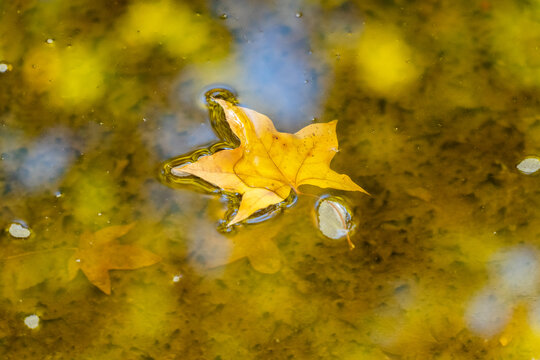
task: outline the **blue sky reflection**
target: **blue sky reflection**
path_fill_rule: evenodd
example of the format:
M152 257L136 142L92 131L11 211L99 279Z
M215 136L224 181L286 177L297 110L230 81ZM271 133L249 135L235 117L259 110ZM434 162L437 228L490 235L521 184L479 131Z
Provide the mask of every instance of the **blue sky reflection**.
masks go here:
M242 6L234 6L235 11L227 14L226 24L236 39L236 50L225 59L217 60L210 59L207 63L186 68L180 75L172 97L173 102L179 101L185 104L192 104L201 98L201 94L213 84L225 84L237 93L242 104L270 117L281 131L294 132L309 123L315 117L320 117L321 97L325 89L319 78L322 66L310 51L308 34L304 26L303 18L294 16L299 11L291 4L277 14L273 12L273 17L264 15L271 12L261 3L246 3ZM281 17L277 22L275 16Z

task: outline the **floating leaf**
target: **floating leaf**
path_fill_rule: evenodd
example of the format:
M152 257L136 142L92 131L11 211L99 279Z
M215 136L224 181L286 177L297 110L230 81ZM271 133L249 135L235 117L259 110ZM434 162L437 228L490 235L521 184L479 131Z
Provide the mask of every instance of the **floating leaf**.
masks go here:
M83 233L80 238L79 247L75 254L69 259L68 268L70 278L73 279L80 268L91 283L107 294L111 294L111 286L109 274L109 270L130 270L144 267L152 265L160 261L160 257L135 245L122 245L114 240L124 235L130 231L135 224L131 224L122 226L111 226L100 230L93 234L89 233Z
M347 237L350 247L355 248L349 238L350 226L350 221L351 217L347 208L339 202L330 198L327 198L320 201L317 208L318 218L318 226L323 235L332 239L340 239L344 237Z
M298 186L307 184L325 188L332 188L344 190L366 192L346 175L339 174L329 168L331 161L338 150L336 131L337 121L310 125L294 134L278 132L269 118L252 110L234 105L224 100L214 99L225 111L226 119L232 131L240 139L240 146L231 150L223 150L201 158L193 163L173 168L172 174L178 176L189 174L195 175L224 190L242 194L242 199L237 214L229 224L240 222L259 210L280 202L287 198L292 190L299 194Z

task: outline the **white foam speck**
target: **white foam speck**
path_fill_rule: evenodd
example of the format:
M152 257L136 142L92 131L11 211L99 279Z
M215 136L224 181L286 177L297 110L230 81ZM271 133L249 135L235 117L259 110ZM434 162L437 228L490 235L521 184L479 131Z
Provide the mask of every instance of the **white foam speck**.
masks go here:
M25 324L28 328L33 329L37 328L39 325L40 317L34 314L32 315L30 315L25 318L24 321Z
M524 159L516 166L518 170L524 174L528 175L532 174L536 172L540 169L540 159L536 157L528 157Z
M31 235L31 231L25 227L24 227L20 224L16 223L12 223L10 226L8 231L10 235L16 238L27 238Z

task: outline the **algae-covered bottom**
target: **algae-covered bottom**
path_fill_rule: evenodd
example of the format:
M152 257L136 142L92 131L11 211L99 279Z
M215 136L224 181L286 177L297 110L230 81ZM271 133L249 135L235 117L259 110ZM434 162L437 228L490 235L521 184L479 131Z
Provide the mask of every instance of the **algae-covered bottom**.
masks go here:
M537 160L540 153L540 61L538 50L540 2L532 1L467 2L433 1L167 1L53 1L0 1L0 227L6 230L0 234L0 354L7 359L540 359L540 198ZM217 88L230 90L241 105L270 117L279 132L294 133L307 126L337 120L338 149L330 168L349 177L370 194L306 187L307 196L293 197L232 227L225 223L241 202L238 196L196 181L167 182L162 172L169 159L185 160L237 146L234 139L224 144L224 131L213 124L222 115L207 107L205 93ZM345 227L325 234L340 234L335 240L320 232L322 213ZM339 201L331 208L320 208L323 200ZM351 251L343 234L357 247Z

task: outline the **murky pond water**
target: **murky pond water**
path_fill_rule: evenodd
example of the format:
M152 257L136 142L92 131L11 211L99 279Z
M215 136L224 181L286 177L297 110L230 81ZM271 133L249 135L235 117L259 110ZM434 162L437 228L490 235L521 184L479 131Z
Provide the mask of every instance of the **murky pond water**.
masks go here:
M537 0L467 1L246 1L153 1L0 1L0 225L4 230L0 235L0 353L4 359L532 359L540 357L540 193L536 174L540 152L540 4ZM371 195L307 186L301 190L323 200L301 195L232 227L226 223L238 208L239 198L193 179L174 181L163 172L168 160L216 152L225 146L213 129L222 114L208 109L204 93L219 88L233 92L240 104L270 117L279 131L293 133L310 124L337 121L338 152L331 164L334 170L348 175ZM319 228L333 218L347 220L346 229L332 229L325 237ZM343 233L348 233L356 249L350 250ZM339 202L321 209L325 199Z

